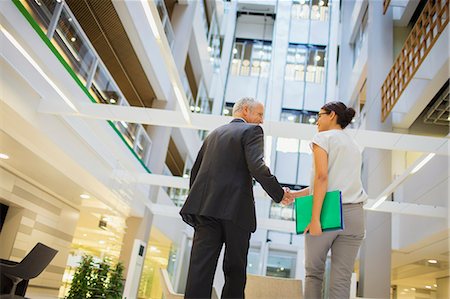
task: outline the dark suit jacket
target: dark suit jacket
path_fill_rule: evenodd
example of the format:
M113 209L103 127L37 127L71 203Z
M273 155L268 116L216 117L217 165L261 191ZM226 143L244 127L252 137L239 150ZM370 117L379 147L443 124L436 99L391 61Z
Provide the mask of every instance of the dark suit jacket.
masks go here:
M241 119L235 119L230 123L220 127L210 133L203 144L191 171L190 184L190 191L186 201L180 212L184 221L193 226L197 215L230 220L245 229L252 232L256 231L256 217L252 184L252 176L256 179L272 199L278 203L282 200L284 193L276 178L265 164L263 159L264 149L263 129L258 125L247 123Z

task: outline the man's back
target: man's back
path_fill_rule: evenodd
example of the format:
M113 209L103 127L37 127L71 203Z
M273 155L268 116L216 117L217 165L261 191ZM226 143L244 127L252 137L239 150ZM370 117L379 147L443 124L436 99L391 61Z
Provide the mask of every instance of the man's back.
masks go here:
M192 170L190 192L185 204L180 212L186 222L193 224L188 215L198 215L233 221L240 226L251 231L256 230L256 220L252 187L252 176L258 180L275 201L280 201L283 196L283 192L275 177L271 175L269 169L265 166L263 158L263 132L260 126L246 123L240 119L235 119L229 124L222 126L211 132L203 144Z

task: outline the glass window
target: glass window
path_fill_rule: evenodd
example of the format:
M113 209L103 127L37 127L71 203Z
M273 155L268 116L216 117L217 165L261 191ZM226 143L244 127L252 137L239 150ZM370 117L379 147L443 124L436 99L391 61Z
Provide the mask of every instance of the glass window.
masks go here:
M245 40L238 39L235 43L233 50L233 57L232 61L231 74L237 76L268 77L270 68L271 55L272 49L270 42L261 41Z
M223 110L223 115L226 116L230 116L232 115L232 111L234 104L235 103L230 103L226 102Z
M360 26L357 31L354 43L352 44L353 48L353 64L354 64L359 56L363 43L366 38L367 34L368 13L368 7L367 7L362 18Z
M295 44L289 44L285 70L285 80L292 81L303 81L321 84L324 82L326 48L325 47L309 45Z
M325 62L324 63L326 51L324 47L318 47L314 46L314 47L309 48L307 63L306 70L305 81L320 84L324 82Z
M306 45L300 45L290 44L288 48L286 65L285 68L285 80L292 81L304 81L305 72L305 68L307 53L308 51Z
M271 205L270 209L269 218L276 219L278 219L292 221L295 219L294 205L284 206L278 203L271 201Z
M284 109L283 108L281 113L280 120L280 121L285 122L303 123L308 124L316 124L317 120L317 112L304 110Z
M252 246L249 250L247 260L248 258L247 267L247 273L256 275L260 274L259 268L260 260L260 249L258 248L252 248Z
M308 20L327 21L329 12L328 4L328 0L294 0L292 6L291 10L292 18L300 20Z
M295 253L279 251L269 250L269 254L267 262L266 275L268 276L286 278L294 278L295 276L296 255Z

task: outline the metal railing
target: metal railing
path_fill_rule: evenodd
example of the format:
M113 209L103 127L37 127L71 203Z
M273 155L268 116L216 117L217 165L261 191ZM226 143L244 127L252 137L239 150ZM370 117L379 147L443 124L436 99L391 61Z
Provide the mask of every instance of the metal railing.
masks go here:
M449 21L449 0L429 0L426 4L422 12L410 33L400 53L385 80L381 88L381 97L382 103L381 108L382 121L384 122L388 116L413 77L425 59L442 32L445 28Z
M22 13L29 13L28 20L36 24L31 24L37 31L41 30L48 39L47 44L92 102L125 106L130 106L113 78L92 45L65 1L60 0L48 1L22 0L12 0L18 7L23 6ZM152 142L145 129L141 124L130 123L122 121L109 121L121 138L148 172L148 163Z

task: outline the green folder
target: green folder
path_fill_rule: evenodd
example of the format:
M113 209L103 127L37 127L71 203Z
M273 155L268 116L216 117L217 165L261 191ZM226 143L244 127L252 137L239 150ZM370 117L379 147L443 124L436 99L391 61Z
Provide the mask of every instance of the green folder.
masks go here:
M340 191L331 191L326 193L322 207L320 221L321 221L322 231L338 230L342 230L344 227L342 211L342 200ZM308 196L300 197L295 199L296 228L297 235L303 233L308 224L310 223L312 215L313 199L313 194Z

